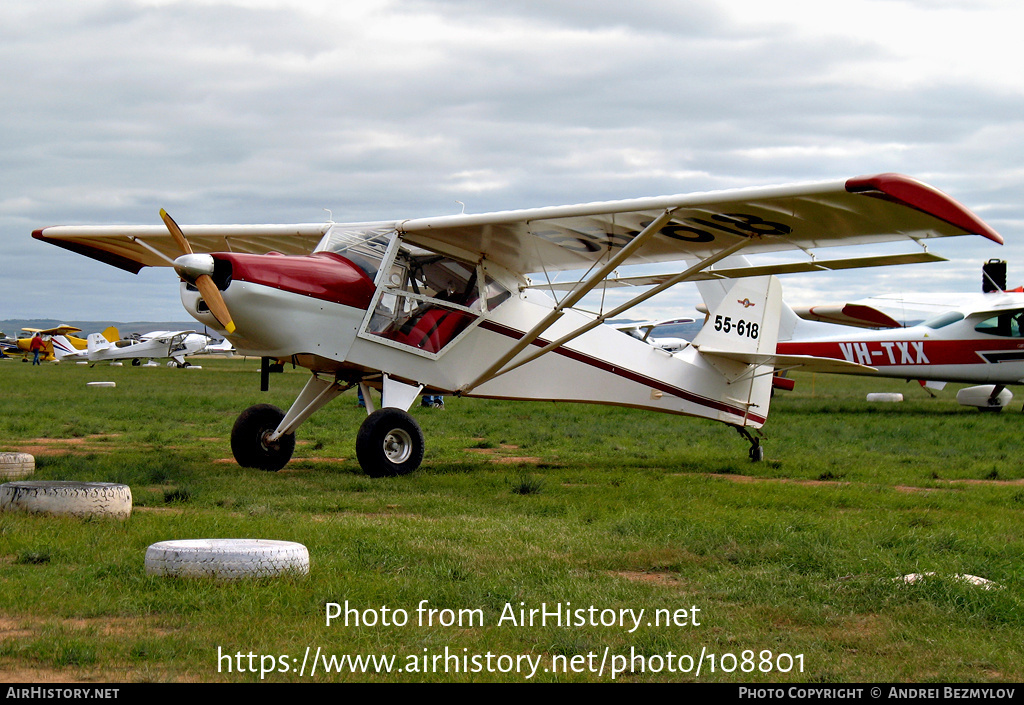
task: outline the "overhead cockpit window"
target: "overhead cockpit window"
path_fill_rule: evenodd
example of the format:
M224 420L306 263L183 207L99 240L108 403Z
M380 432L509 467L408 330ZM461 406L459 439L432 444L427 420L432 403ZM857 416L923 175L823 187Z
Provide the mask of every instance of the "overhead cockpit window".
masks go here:
M375 279L392 238L397 234L394 225L378 226L332 226L314 250L314 252L330 252L341 255L361 268L371 279Z
M975 327L976 332L1003 337L1010 337L1017 338L1024 337L1024 310L1018 310L1004 313L984 320Z

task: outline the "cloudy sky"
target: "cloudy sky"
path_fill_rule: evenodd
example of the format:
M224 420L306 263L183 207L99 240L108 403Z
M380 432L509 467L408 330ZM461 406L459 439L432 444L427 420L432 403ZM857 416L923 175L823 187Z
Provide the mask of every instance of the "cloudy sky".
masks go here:
M703 1L411 0L5 0L0 6L0 168L0 272L6 285L0 318L184 320L173 273L165 268L132 275L31 239L31 230L45 225L87 223L156 223L162 206L184 223L314 222L332 215L339 222L437 215L486 211L812 180L830 180L890 170L913 175L951 194L991 223L1009 243L1002 248L976 237L939 241L931 248L953 261L855 274L783 278L787 298L796 303L831 301L899 290L974 291L980 287L980 264L991 256L1008 259L1011 284L1024 282L1024 52L1019 41L1024 5L1017 0L727 0ZM691 284L647 304L641 315L690 314L698 298Z

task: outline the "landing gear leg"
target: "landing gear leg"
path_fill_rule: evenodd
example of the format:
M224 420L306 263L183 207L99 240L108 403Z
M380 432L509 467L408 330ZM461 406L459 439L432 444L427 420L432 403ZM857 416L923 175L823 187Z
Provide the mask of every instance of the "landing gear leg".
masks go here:
M993 389L987 401L987 407L981 407L981 411L1002 412L1002 407L999 403L998 397L1006 387L1000 384L996 384Z
M749 459L753 462L761 462L764 458L764 448L760 443L760 439L754 436L748 431L746 427L734 426L738 433L751 444L748 454Z

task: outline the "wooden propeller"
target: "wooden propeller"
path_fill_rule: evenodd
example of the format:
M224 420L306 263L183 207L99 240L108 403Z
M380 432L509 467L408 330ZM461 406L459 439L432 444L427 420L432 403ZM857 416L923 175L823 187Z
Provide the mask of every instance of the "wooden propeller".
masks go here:
M200 274L195 278L194 283L199 290L210 311L229 334L234 332L235 328L233 321L220 291L209 274ZM182 253L188 255L193 254L192 248L178 225L165 210L161 209L159 214Z

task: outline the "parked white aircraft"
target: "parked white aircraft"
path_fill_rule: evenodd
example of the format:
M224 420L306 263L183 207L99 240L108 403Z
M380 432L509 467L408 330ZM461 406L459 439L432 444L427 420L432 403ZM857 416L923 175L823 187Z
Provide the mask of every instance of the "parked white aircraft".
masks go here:
M625 323L613 323L616 329L638 340L644 341L653 346L658 347L669 352L678 352L688 345L690 341L677 337L660 335L656 337L651 335L658 327L683 324L695 322L693 318L677 318L668 320L650 321L640 321Z
M775 277L737 280L692 344L673 354L602 325L678 282L694 278L716 262L742 250L750 253L798 250L812 254L820 247L977 234L1001 243L1001 237L967 209L935 189L902 175L886 174L825 183L769 187L492 213L353 224L179 226L163 212L165 226L58 226L35 231L32 236L131 271L147 266L173 266L181 278L181 300L193 318L222 332L242 354L290 360L313 374L288 412L261 403L242 412L232 432L231 447L240 465L275 470L289 462L298 426L323 404L359 384L370 413L357 434L356 449L360 465L370 475L402 474L416 469L424 456L424 437L408 410L421 392L496 398L603 403L709 418L734 426L751 443L750 458L761 459L763 450L753 434L767 421L773 365L813 364L813 358L778 357L775 351L782 301ZM611 311L596 313L579 310L577 304L622 265L697 260ZM557 301L532 284L527 273L589 270L584 279ZM373 409L369 387L382 388L382 409ZM789 264L761 268L758 273L784 272ZM857 267L858 259L833 261L835 267ZM916 262L935 258L924 251L910 257ZM856 364L829 359L826 364L839 367ZM822 260L813 258L810 269L820 269Z
M102 334L94 333L87 336L87 346L85 350L70 350L70 344L61 336L54 336L54 353L56 358L63 362L87 361L93 364L104 361L115 361L130 360L133 365L138 366L145 360L151 360L155 358L169 358L180 367L191 366L184 357L196 354L204 350L210 342L209 336L191 331L155 331L141 335L121 338L114 329L113 342Z

